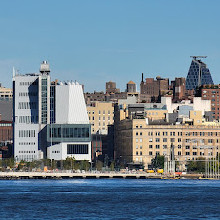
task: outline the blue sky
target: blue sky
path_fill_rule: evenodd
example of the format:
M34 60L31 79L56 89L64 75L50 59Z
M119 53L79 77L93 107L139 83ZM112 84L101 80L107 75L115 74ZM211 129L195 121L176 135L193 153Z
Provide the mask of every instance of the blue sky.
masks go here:
M189 68L191 55L207 55L206 63L209 67L215 83L220 83L219 75L220 65L220 15L219 11L220 5L220 0L150 0L142 0L136 1L122 0L108 1L100 0L76 1L70 0L24 1L6 1L0 0L0 81L4 86L11 87L11 78L13 65L21 73L38 72L41 60L48 60L50 64L52 79L69 80L76 80L85 85L85 91L99 91L105 89L105 82L111 80L116 82L118 87L124 90L127 82L132 80L139 85L141 77L143 71L146 77L154 77L158 75L172 79L178 76L186 76Z

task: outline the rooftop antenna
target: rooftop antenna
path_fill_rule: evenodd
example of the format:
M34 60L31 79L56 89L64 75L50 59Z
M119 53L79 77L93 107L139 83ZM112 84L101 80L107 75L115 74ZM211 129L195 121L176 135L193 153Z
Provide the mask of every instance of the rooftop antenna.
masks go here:
M15 76L15 68L13 66L13 79Z
M189 56L195 60L197 60L199 58L207 58L207 56Z

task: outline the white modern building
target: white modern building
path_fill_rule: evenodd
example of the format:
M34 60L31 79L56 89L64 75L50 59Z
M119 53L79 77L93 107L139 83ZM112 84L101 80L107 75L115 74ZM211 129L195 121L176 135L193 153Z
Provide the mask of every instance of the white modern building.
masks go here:
M47 145L46 141L46 134L42 131L45 130L46 125L50 123L50 115L48 110L50 109L50 75L49 64L45 61L41 64L40 73L27 74L23 75L13 73L13 127L14 131L13 133L14 155L16 161L24 160L27 161L35 160L43 158L43 154L46 150Z
M55 103L54 113L55 119L48 127L47 132L47 140L50 145L47 150L47 155L49 159L59 160L63 160L69 157L75 158L77 160L86 160L91 161L91 127L90 125L83 93L82 85L80 85L76 82L70 82L66 83L61 83L54 86L55 88L53 91Z
M86 160L91 161L91 129L87 113L86 106L83 94L82 86L77 83L63 83L51 85L49 64L45 61L41 64L40 73L27 74L23 75L17 74L13 74L13 123L14 135L13 139L14 143L14 156L17 161L25 160L26 161L30 161L45 158L57 160L63 160L69 157L73 157L77 160Z
M205 111L211 111L211 100L204 100L200 97L194 97L192 102L189 100L183 100L182 102L178 103L173 103L171 97L161 97L161 104L166 105L166 109L168 110L168 113L172 113L177 110L180 106L187 106L192 107L192 110L197 111L202 111L203 116Z

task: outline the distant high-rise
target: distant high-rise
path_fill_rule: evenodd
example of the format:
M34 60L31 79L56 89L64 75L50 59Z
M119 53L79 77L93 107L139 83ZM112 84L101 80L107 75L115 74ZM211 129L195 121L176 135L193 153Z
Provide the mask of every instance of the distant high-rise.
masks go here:
M193 59L190 66L188 74L186 80L186 88L187 90L191 90L196 89L196 88L206 84L213 85L213 81L209 70L204 62L197 58L205 58L207 57L197 56L193 56Z

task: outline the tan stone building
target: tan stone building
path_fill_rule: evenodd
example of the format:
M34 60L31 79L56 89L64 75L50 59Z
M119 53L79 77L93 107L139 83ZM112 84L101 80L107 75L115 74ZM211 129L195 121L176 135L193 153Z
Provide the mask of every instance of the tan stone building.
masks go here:
M13 92L11 88L7 88L3 87L0 85L0 99L12 99L13 97Z
M97 134L95 133L103 134L107 134L108 129L108 125L109 125L113 124L114 120L114 107L112 102L95 102L88 106L87 105L87 110L89 118L89 120L91 124L91 130L92 134Z
M151 160L157 155L164 155L168 157L171 155L171 148L174 149L175 160L179 162L180 169L184 170L186 162L189 160L195 160L199 157L209 157L216 156L220 146L220 123L214 122L206 122L201 111L195 110L190 110L188 117L183 118L182 122L176 122L176 124L171 123L166 119L167 110L159 109L141 109L136 106L130 110L126 108L126 104L115 109L115 159L123 160L124 163L138 165L144 164L146 169L151 164ZM137 111L136 114L132 114L136 107Z
M150 125L146 123L146 119L126 119L119 122L115 128L115 148L116 158L120 158L127 163L140 164L144 164L146 169L151 163L151 159L155 158L156 154L170 156L171 146L173 146L174 150L175 160L179 162L180 165L184 165L188 160L195 160L199 157L211 157L219 152L220 142L220 126L192 125Z

